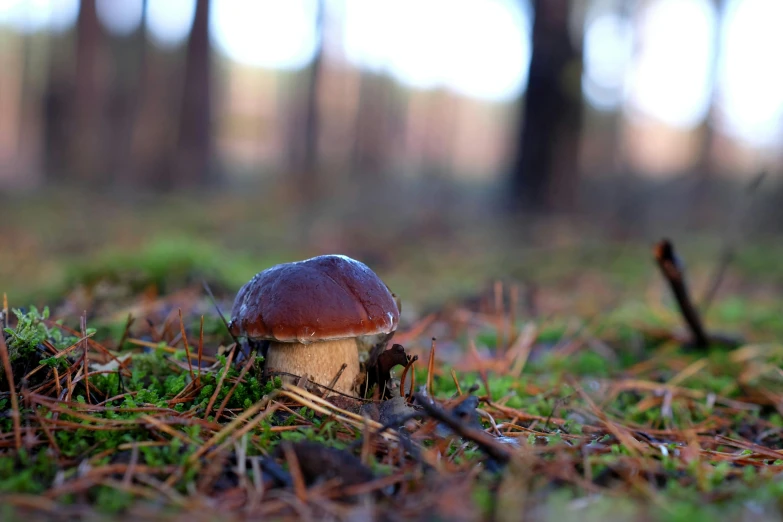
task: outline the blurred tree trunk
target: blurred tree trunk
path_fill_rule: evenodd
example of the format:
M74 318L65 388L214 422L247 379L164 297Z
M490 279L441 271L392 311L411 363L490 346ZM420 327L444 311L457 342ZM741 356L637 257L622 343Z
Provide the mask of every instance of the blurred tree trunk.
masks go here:
M172 155L177 146L178 120L180 115L181 89L177 88L182 75L178 71L180 52L163 52L146 45L140 70L142 75L136 96L138 101L134 111L130 152L131 160L130 184L142 189L160 189L171 186L173 178L171 172L173 161Z
M697 160L696 170L699 177L707 178L712 177L715 166L713 161L714 143L715 139L714 126L717 101L717 86L721 54L722 40L721 27L726 8L726 0L711 0L716 13L715 20L716 25L712 43L713 49L713 55L711 59L709 74L709 83L711 90L709 110L701 126L702 139Z
M24 41L22 35L6 35L4 44L0 49L0 62L4 66L3 73L0 77L0 136L4 137L0 141L0 189L7 184L11 184L19 177L17 165L22 151L21 137L24 130L24 116L22 106L25 86L26 70Z
M298 199L305 203L310 203L316 198L319 192L319 160L320 110L318 100L320 89L321 71L324 52L324 34L325 6L323 0L318 0L315 25L317 48L310 66L303 72L302 87L294 86L292 113L287 138L288 170L295 184ZM298 83L299 75L293 80Z
M579 179L578 164L578 149L583 113L581 87L582 51L574 45L569 33L570 0L534 0L533 46L528 85L521 113L511 183L514 210L544 211L573 209L576 203Z
M391 98L391 88L386 77L370 73L362 73L360 79L358 108L356 118L354 148L352 160L352 173L355 178L362 179L374 178L378 179L383 177L384 170L388 167L388 157L390 146L389 126Z
M41 179L40 172L45 163L40 160L42 153L42 100L45 87L44 81L47 73L48 59L48 34L38 35L20 35L21 50L20 48L21 70L15 72L12 68L8 71L19 83L10 90L18 94L11 112L18 114L17 127L8 139L16 144L15 167L10 174L14 185L19 186L35 186ZM12 61L8 66L13 66Z
M187 45L184 80L177 147L174 167L171 172L173 179L163 180L165 188L188 186L204 186L210 181L212 154L210 67L209 23L210 0L197 0L195 17Z
M115 73L110 108L111 130L111 142L110 159L111 171L116 188L124 188L138 185L137 173L139 169L139 165L134 154L133 145L134 128L141 109L147 71L147 41L146 37L148 9L148 0L142 0L142 14L138 29L130 36L114 43L114 63L118 65Z
M68 158L64 173L67 179L87 186L101 181L106 164L103 148L104 136L104 127L103 122L106 94L105 61L105 51L106 39L98 19L95 0L81 0L76 29L76 70L72 103L68 104L69 137Z
M715 11L715 30L712 43L713 49L709 73L709 84L711 89L709 109L700 127L701 140L694 168L695 176L693 187L693 218L697 223L707 223L712 222L716 209L712 208L711 202L713 198L715 178L717 167L714 155L718 145L715 130L717 106L717 84L719 77L722 41L721 27L726 9L727 0L711 0Z
M52 44L50 50L51 56L47 83L43 97L43 139L44 161L44 177L49 180L59 180L67 177L67 171L69 152L69 138L71 130L69 123L69 102L73 100L72 83L72 75L67 72L64 62L68 63L70 58L64 59L54 46L54 41L50 40Z

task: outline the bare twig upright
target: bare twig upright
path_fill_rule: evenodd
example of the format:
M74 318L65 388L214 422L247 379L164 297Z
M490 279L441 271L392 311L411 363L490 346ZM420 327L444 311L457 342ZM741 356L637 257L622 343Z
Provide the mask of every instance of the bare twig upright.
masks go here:
M668 282L682 315L691 331L695 345L700 348L705 348L710 344L698 312L692 302L685 281L684 272L680 262L677 258L672 244L669 240L665 239L658 242L654 249L654 256L664 277Z

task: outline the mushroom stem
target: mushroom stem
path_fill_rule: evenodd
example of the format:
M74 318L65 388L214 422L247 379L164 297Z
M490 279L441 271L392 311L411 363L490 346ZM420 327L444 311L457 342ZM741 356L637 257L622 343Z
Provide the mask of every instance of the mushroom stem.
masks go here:
M266 360L266 371L273 376L275 372L282 372L295 375L300 377L307 374L311 381L327 387L340 370L343 364L348 365L332 389L352 396L356 396L353 389L355 380L360 370L358 348L355 338L316 342L311 344L270 342ZM285 382L295 382L296 378L284 375L282 377Z

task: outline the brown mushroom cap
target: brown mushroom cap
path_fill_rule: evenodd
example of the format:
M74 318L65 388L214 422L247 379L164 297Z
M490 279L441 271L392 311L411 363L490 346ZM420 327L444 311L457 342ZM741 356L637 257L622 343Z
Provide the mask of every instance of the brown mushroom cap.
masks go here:
M231 331L233 335L255 339L308 344L313 342L391 333L397 329L399 312L395 299L388 288L374 272L363 263L342 255L325 255L306 260L278 265L259 273L239 290L232 309Z

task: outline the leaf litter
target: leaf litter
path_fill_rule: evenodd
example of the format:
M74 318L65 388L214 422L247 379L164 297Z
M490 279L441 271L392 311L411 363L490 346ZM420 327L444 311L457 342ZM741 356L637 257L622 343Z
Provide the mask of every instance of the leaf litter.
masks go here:
M196 286L160 295L145 290L124 309L103 309L101 314L50 317L48 311L3 309L4 332L0 346L0 519L33 515L54 519L83 517L233 520L266 517L277 519L356 519L553 520L598 518L610 513L627 520L676 520L692 517L773 519L780 516L783 496L783 345L768 343L691 343L677 313L653 300L642 313L567 318L537 314L536 297L514 282L494 282L485 293L420 314L399 330L372 384L388 384L364 400L350 399L303 380L294 385L263 377L263 357L254 351L242 358L202 290Z

